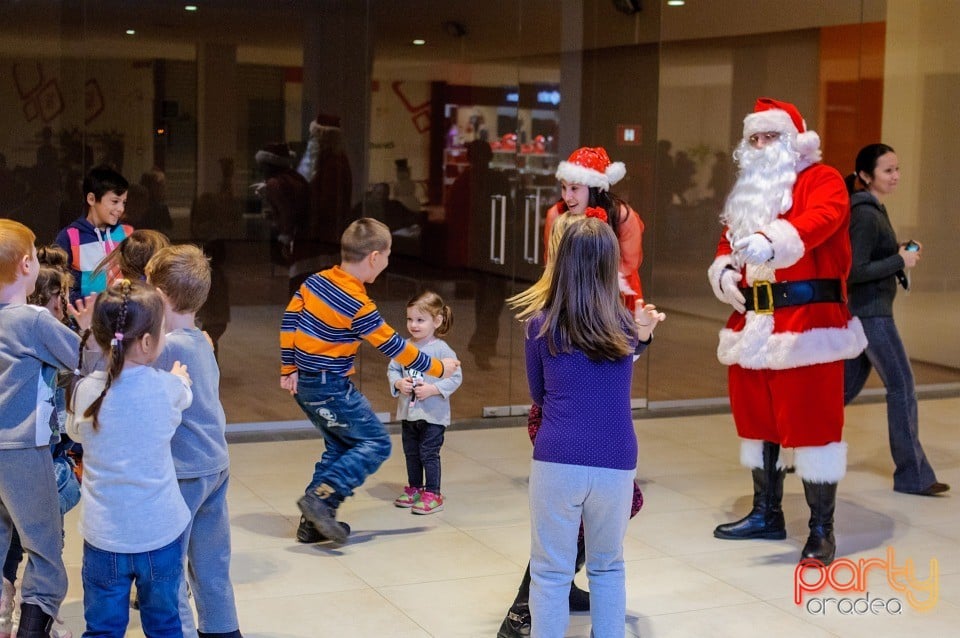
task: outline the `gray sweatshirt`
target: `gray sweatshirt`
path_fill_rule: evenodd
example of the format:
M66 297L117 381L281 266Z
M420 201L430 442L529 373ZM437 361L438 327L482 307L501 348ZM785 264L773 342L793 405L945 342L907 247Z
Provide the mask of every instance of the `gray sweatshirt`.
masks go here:
M55 377L58 370L74 370L78 364L79 336L60 322L45 308L19 304L0 304L0 449L22 449L45 446L51 444L56 418L54 404Z
M182 412L191 404L192 394L186 380L166 372L141 365L124 369L110 386L101 405L98 430L92 428L92 419L83 416L88 406L94 402L105 386L106 372L94 372L79 383L74 396L74 413L68 413L67 429L71 438L84 445L84 476L81 488L80 532L85 540L98 549L118 553L141 553L165 547L181 535L190 519L190 512L181 494L175 474L170 442L181 420Z
M387 374L393 396L399 397L396 419L413 421L422 420L430 423L448 426L451 420L451 413L449 399L450 395L459 388L462 382L462 369L458 369L453 375L445 379L426 375L416 370L404 368L393 359L388 366ZM400 395L394 384L403 377L415 377L418 384L434 384L441 394L415 401L410 405L414 395ZM455 352L442 339L437 339L424 345L417 345L421 352L437 359L446 357L456 358Z
M229 467L229 457L225 434L226 420L219 394L220 372L213 350L200 329L178 329L166 334L166 343L163 351L153 365L157 369L168 371L177 360L186 366L192 382L193 403L182 413L182 423L175 433L171 444L177 479L194 478L220 473Z

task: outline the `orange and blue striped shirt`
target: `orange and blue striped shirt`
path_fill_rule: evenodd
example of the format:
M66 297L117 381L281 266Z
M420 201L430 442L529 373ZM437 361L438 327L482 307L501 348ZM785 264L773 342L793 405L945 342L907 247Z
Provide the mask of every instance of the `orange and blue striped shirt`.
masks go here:
M362 282L339 267L335 267L311 275L294 295L284 312L280 332L281 360L281 375L287 375L297 371L312 372L324 371L342 376L353 375L355 358L361 342L365 340L385 355L405 367L415 369L436 377L442 377L443 367L441 361L424 354L404 339L383 320L374 302L367 295Z

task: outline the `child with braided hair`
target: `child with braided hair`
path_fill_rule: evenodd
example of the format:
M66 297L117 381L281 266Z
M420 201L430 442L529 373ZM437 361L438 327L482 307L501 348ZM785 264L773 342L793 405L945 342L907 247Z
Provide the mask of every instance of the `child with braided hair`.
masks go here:
M187 368L176 361L169 373L150 366L164 347L164 306L159 292L149 284L122 279L98 297L93 309L92 333L108 360L107 370L95 372L81 380L68 398L68 434L86 447L79 528L84 540L82 575L84 594L84 614L88 635L122 637L127 629L131 583L136 582L142 624L147 635L183 638L177 596L183 576L182 537L191 515L178 487L170 444L184 410L193 402Z

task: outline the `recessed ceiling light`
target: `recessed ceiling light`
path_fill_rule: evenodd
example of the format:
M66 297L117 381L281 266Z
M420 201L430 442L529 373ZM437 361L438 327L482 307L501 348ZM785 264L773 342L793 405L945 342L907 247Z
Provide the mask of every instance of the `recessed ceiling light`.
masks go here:
M194 12L198 10L198 7L195 5L186 5L183 10L190 12Z
M423 39L413 39L412 43L417 46L421 46L426 44L426 41Z
M685 4L685 0L668 0L667 3L668 6L682 6Z
M133 35L137 32L133 29L128 29L124 32L128 35Z

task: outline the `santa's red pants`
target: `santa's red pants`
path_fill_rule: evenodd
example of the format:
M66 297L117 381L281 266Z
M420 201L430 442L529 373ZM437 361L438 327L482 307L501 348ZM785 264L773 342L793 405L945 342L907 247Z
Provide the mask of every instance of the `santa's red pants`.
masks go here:
M734 365L730 366L728 375L731 406L738 434L742 438L770 441L791 448L796 447L819 446L841 441L844 420L843 389L844 361L839 361L783 370L753 370Z

